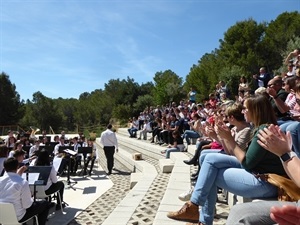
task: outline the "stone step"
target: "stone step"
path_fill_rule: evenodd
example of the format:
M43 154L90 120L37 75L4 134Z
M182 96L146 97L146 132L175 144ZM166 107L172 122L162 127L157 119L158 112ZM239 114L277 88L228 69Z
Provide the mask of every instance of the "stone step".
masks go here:
M181 152L172 152L170 156L170 160L174 161L174 166L169 180L168 185L163 198L158 209L153 225L157 225L180 224L185 224L187 223L171 220L166 216L169 211L174 211L178 210L182 207L184 203L178 199L178 195L190 189L191 184L190 181L190 167L184 164L182 160L188 159L187 155Z
M156 176L157 176L157 171L154 166L147 162L143 160L135 160L132 153L127 151L129 150L123 148L122 137L121 140L118 136L119 145L120 144L118 153L115 154L115 158L122 163L128 168L132 171L137 173L131 173L131 180L130 187L131 189L122 201L118 205L102 224L105 225L112 225L116 224L120 225L127 224L135 210L138 206L144 197ZM100 144L99 138L95 141ZM134 149L130 149L135 151L136 146Z
M103 224L126 224L131 215L134 211L134 207L136 207L142 199L151 184L149 181L154 179L157 174L157 172L152 165L148 164L143 160L133 160L133 153L142 153L142 159L144 155L158 160L161 171L159 172L169 172L171 174L167 189L161 202L155 218L155 224L186 224L183 222L174 221L166 217L167 211L176 210L181 207L183 203L176 196L190 189L190 167L184 164L182 160L190 158L185 153L179 152L174 152L170 154L170 159L165 159L165 155L160 153L165 147L151 144L149 141L139 140L131 137L130 139L126 129L120 128L118 131L117 136L119 144L119 152L115 155L116 159L125 164L130 165L131 170L136 172L131 174L131 183L130 185L132 189L126 196L114 211ZM118 217L115 213L119 213ZM135 204L132 203L133 200Z
M162 173L171 173L173 169L174 165L174 161L171 159L159 159L159 166L161 170Z

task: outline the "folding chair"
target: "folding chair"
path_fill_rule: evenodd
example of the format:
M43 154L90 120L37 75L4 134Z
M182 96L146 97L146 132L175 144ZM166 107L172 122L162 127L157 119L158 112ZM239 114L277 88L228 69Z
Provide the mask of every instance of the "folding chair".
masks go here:
M44 188L45 186L40 185L36 185L35 190L35 198L38 199L45 199L51 197L51 195L55 194L57 199L57 197L58 197L60 201L61 212L64 213L62 205L61 196L59 190L55 192L50 195L47 195L45 192ZM34 193L34 186L31 185L30 188L32 193Z
M13 204L11 203L0 202L0 224L5 225L21 225L26 222L32 219L33 218L35 218L36 225L40 225L38 223L38 219L37 215L36 215L21 223L18 222L15 210Z

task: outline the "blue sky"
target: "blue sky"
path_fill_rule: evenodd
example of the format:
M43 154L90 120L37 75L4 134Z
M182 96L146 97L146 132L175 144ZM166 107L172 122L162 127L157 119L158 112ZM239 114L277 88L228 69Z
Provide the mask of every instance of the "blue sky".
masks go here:
M219 41L228 28L237 22L251 18L258 22L274 20L280 13L300 10L300 0L169 0L30 0L0 0L0 70L9 75L11 82L16 85L16 89L22 99L32 100L32 93L39 91L49 98L78 98L81 93L94 91L96 89L104 89L104 85L111 79L127 79L128 76L140 84L153 81L153 77L156 72L170 69L183 78L189 73L190 69L205 53L209 53L219 46Z

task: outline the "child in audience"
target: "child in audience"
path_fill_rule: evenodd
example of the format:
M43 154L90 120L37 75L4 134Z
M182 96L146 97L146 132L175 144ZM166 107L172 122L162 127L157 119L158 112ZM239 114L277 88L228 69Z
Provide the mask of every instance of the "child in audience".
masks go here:
M168 145L168 149L164 150L160 153L165 154L166 154L166 158L170 158L170 153L173 152L180 152L184 151L184 147L183 140L181 136L179 131L177 130L176 130L172 132L172 135L174 139L173 145Z

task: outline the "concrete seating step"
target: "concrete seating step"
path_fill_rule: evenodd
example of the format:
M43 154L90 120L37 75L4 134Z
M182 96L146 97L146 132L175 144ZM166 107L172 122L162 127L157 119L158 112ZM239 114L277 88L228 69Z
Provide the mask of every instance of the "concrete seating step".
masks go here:
M190 167L184 164L182 160L188 159L187 155L181 152L172 152L170 156L170 160L174 161L174 166L169 180L168 185L163 198L158 209L153 225L164 225L173 224L177 225L182 224L186 224L185 222L175 221L170 219L166 216L169 211L175 211L179 209L183 206L184 202L183 202L178 199L178 195L190 189Z
M135 173L131 173L130 180L130 189L132 189L142 178L143 174L139 172Z
M159 166L161 170L162 173L171 173L174 166L174 161L170 159L159 159Z
M236 204L246 203L247 202L264 201L275 201L278 199L276 198L259 198L255 199L247 198L242 196L236 195L230 192L228 192L227 195L227 202L230 209Z

